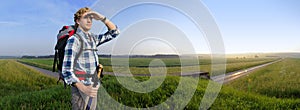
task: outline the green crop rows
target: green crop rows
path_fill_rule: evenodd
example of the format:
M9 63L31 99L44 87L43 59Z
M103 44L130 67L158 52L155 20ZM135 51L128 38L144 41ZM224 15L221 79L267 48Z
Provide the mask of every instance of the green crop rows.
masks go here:
M299 93L299 69L296 68L300 65L299 59L286 59L281 62L273 64L265 68L256 71L247 77L239 79L231 84L223 86L219 94L210 109L299 109L300 105L300 100L296 93ZM56 79L44 75L34 70L28 68L13 60L0 60L1 67L0 68L0 81L2 82L0 85L1 90L0 109L70 109L70 88L63 89L63 84L56 85ZM150 107L162 104L164 109L175 109L179 108L180 103L186 101L179 97L171 98L172 103L162 103L172 96L178 85L181 80L186 80L185 87L178 92L184 95L186 88L195 88L196 90L185 108L186 109L199 109L201 101L206 89L209 80L201 79L197 82L196 78L188 77L184 77L168 76L158 88L151 92L147 93L139 93L131 91L122 86L116 78L117 77L105 75L101 89L106 91L112 98L118 102L127 106L141 108ZM120 109L123 107L113 106L104 102L100 108L109 109ZM134 77L140 80L147 80L147 77ZM154 80L158 80L159 78L154 77ZM192 84L197 84L197 86L190 85ZM215 83L211 83L214 85L219 85ZM268 89L269 87L269 91L262 91ZM119 77L123 79L127 77ZM238 87L233 85L241 85ZM267 76L272 78L267 79ZM106 97L101 100L106 100Z

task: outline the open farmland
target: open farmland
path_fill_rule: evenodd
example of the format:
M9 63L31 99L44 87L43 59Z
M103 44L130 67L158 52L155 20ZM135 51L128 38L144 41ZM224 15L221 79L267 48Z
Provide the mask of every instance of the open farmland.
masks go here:
M245 77L243 77L232 82L228 84L228 86L232 86L233 88L247 92L259 93L260 94L266 95L271 97L284 98L298 98L300 97L299 92L300 94L300 67L299 69L300 63L300 59L291 59L289 58L279 62L260 69L253 72Z
M192 65L185 65L181 66L181 62L180 59L176 58L161 58L161 59L165 64L167 70L167 74L180 73L182 69L183 66L187 71L183 71L186 72L198 72L200 67L200 71L206 72L210 72L211 74L211 60L209 59L199 59L198 64L193 64L196 62L194 61L190 61L193 63L189 63ZM129 66L130 72L133 74L149 74L149 63L153 60L155 59L151 58L130 58L129 60L124 58L116 58L115 60L119 62L121 62L117 65L113 65L116 68L120 68L124 67ZM226 73L244 69L262 64L277 60L275 59L277 58L253 58L243 59L229 58L225 60L227 60L226 67ZM52 70L52 67L53 59L20 59L19 61L30 65L35 66L49 70ZM101 58L100 61L104 66L104 71L107 72L113 72L112 63L110 58ZM127 63L128 61L128 65L124 65ZM187 59L187 61L189 60L191 59Z
M70 109L70 93L69 89L63 89L63 85L56 85L55 79L47 77L43 80L39 80L35 78L29 78L32 80L25 80L32 84L36 84L39 86L32 86L36 88L26 91L18 86L31 87L27 85L15 83L18 80L23 80L14 77L25 77L28 72L35 75L29 77L42 77L45 76L12 60L1 60L0 64L6 66L1 66L1 80L6 81L6 84L17 87L12 91L20 91L13 94L5 94L0 100L0 109ZM173 94L179 83L179 81L186 80L185 87L178 91L184 94L186 88L195 88L196 90L185 108L186 109L198 109L202 98L205 92L209 80L201 79L197 82L196 79L189 77L182 77L168 76L158 88L151 92L147 93L137 93L129 90L121 85L115 76L109 76L105 75L101 89L102 92L107 92L112 98L118 102L128 106L140 108L151 107L162 103ZM211 109L295 109L299 108L300 99L291 99L287 98L285 99L270 97L263 95L236 90L230 87L223 87L220 92L219 95L211 107ZM185 100L179 97L180 98L172 98L172 102L163 104L165 109L176 109L180 106L175 105ZM120 107L110 105L106 103L102 103L100 108L109 109L120 109ZM6 91L10 89L10 86L3 86L1 90ZM6 75L17 72L19 76ZM43 89L37 84L44 84L44 88ZM142 80L146 77L135 77L138 79ZM154 80L160 80L157 76ZM197 86L190 85L195 83ZM122 79L127 77L118 77ZM212 84L217 85L217 82ZM102 100L108 100L107 98Z

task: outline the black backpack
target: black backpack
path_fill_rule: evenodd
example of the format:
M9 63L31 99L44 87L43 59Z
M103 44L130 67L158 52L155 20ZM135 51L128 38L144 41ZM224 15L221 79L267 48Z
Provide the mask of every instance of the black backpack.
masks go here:
M58 84L60 80L62 80L64 81L64 85L66 88L66 84L63 77L62 73L62 69L64 57L65 51L65 47L67 43L67 40L73 35L79 39L81 43L81 49L82 51L83 45L82 38L75 34L75 33L76 33L76 30L74 25L70 25L72 26L63 26L63 27L59 32L57 36L57 42L55 46L55 52L53 64L53 68L52 70L54 73L57 66L59 77L57 83ZM78 58L81 53L81 51L80 52L75 58L75 60L78 59Z

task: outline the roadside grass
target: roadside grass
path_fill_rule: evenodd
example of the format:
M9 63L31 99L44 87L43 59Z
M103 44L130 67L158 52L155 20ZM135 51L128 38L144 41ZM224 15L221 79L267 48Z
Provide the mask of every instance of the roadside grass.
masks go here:
M300 59L284 59L283 61L273 64L258 70L245 77L232 82L225 86L223 86L217 98L209 109L273 109L300 109L300 101L298 93L300 89L299 76L299 71ZM46 76L24 66L19 64L13 60L0 60L0 82L1 91L0 94L0 109L67 109L71 109L70 97L70 88L63 89L63 84L59 85L56 85L56 79ZM185 100L179 97L171 98L170 102L164 102L173 95L181 80L186 80L185 87L178 91L184 98L187 89L192 88L196 89L192 97L185 109L199 109L202 100L204 95L207 90L207 86L210 81L211 80L201 79L197 82L193 77L187 77L167 76L161 85L153 91L146 93L140 93L131 91L126 88L113 76L105 75L103 79L103 84L100 89L108 93L110 98L124 105L136 108L144 108L156 106L158 104L162 104L164 109L178 109ZM108 98L103 96L102 99L101 108L108 109L122 109L122 106L114 106L107 102ZM150 79L147 77L134 77L139 81L146 81ZM221 86L216 83L211 82L214 87ZM154 77L154 81L158 83L159 77ZM238 64L238 62L232 62L232 64ZM197 86L191 85L196 83ZM119 77L123 79L127 77ZM144 86L152 88L152 86ZM250 62L253 63L258 61Z
M70 88L64 89L63 84L59 85L56 85L56 78L51 78L19 64L13 60L0 60L1 67L0 68L0 76L2 82L10 86L1 86L1 93L8 93L1 95L0 104L0 110L11 109L71 109L70 97L71 99ZM134 92L129 90L119 83L115 76L104 75L101 91L107 92L111 98L124 105L136 108L144 108L156 106L158 104L162 104L164 109L178 109L186 100L189 103L183 109L199 109L202 98L207 90L207 86L210 80L202 79L198 81L193 77L189 77L167 76L159 87L150 92L144 93ZM290 98L276 98L245 91L236 90L231 87L223 86L219 94L210 109L284 109L300 109L300 99ZM120 109L124 107L111 106L107 101L109 99L102 97L103 102L100 108L109 109ZM186 91L191 88L196 89L192 97L190 101L181 98L187 95ZM144 86L145 87L152 87L156 85L161 78L159 77L154 77L152 85ZM148 79L148 77L135 77L138 81ZM177 90L181 80L184 80L183 87ZM172 97L175 91L178 91L179 97ZM216 83L211 82L214 87L221 86ZM128 77L118 77L125 80ZM167 99L171 100L170 102L164 103ZM41 80L41 76L46 78ZM30 89L23 89L28 88Z
M246 92L257 93L271 97L282 98L286 98L299 99L300 97L300 67L299 69L300 63L300 59L293 59L289 58L279 62L257 70L246 76L228 83L228 86L230 86L238 90L244 91Z
M124 69L129 71L133 74L150 74L149 70L150 68L154 68L158 69L162 67L149 67L150 62L154 60L154 58L131 58L130 57L129 62L128 66L127 64L128 59L122 58L116 58L117 63L115 63L119 65L114 65L113 69L111 63L111 58L99 58L100 62L104 65L104 71L107 72L116 72L116 71ZM167 71L166 70L167 74L175 74L183 72L199 72L199 71L212 73L211 67L212 69L211 60L209 59L199 59L198 64L194 61L191 61L191 59L185 59L182 61L187 62L185 66L181 66L180 61L178 58L163 58L160 60L165 63ZM255 58L241 59L229 58L227 59L226 68L226 73L235 71L259 65L277 60L278 59L272 58ZM53 60L51 59L19 59L18 61L23 63L42 68L53 71L52 70L52 66ZM223 71L217 69L213 71Z
M159 104L163 105L161 109L178 109L183 106L182 103L188 101L188 104L183 108L191 110L198 109L202 100L206 90L207 85L209 81L202 79L198 81L198 86L191 86L188 84L184 84L186 85L183 89L179 90L179 94L182 94L182 96L176 97L171 98L174 92L177 88L180 78L168 76L160 87L151 92L147 93L139 93L131 91L125 88L120 84L118 82L115 77L111 76L106 76L103 82L103 86L99 89L105 89L109 96L119 103L130 107L139 108L146 108L155 106ZM300 107L300 99L285 99L271 98L266 96L234 90L233 88L227 87L223 87L220 92L218 96L210 108L210 109L214 110L221 109L296 109ZM62 85L60 85L45 90L21 93L17 95L6 96L0 100L0 109L71 109L70 96L70 88L64 89ZM125 107L123 106L114 106L110 104L107 97L102 97L102 103L99 104L99 108L108 109L120 109ZM182 99L186 93L185 88L197 88L190 101L186 100ZM188 78L184 79L189 81L186 83L195 83L195 79L186 77ZM167 99L171 100L170 102L164 103Z
M19 62L33 66L41 68L52 71L53 59L46 58L44 59L22 59L16 60Z
M53 86L46 89L33 91L24 91L21 93L6 96L0 99L0 108L1 110L5 110L28 109L53 109L57 109L70 110L71 108L71 104L70 100L71 100L70 90L69 88L65 89L64 88L62 85L55 85L57 86Z
M9 96L7 95L12 95L24 92L25 91L30 91L43 90L53 86L56 82L56 79L45 75L40 73L35 70L28 68L25 67L25 66L18 63L12 60L0 60L0 83L0 97Z

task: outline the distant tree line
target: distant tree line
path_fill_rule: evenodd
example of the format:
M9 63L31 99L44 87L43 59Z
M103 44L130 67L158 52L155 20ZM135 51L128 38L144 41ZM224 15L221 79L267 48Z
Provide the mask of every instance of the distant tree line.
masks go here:
M35 56L25 55L20 58L28 58L26 59L31 58L54 58L54 55L40 56Z
M110 55L99 55L100 58L112 58L110 57L117 58L179 58L179 55L175 55L163 54L158 54L154 55L128 55L130 56L126 55L112 55L114 56Z
M112 55L114 56L110 55L106 55L102 54L104 55L97 55L101 58L112 58L110 57L119 58L128 58L126 57L133 58L179 58L179 55L165 54L148 55L129 55L131 56L125 55ZM25 55L20 58L23 58L31 59L34 58L54 58L54 55L39 56L35 56Z

